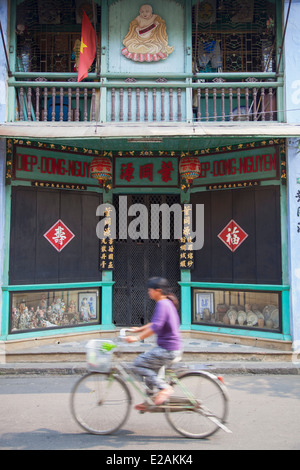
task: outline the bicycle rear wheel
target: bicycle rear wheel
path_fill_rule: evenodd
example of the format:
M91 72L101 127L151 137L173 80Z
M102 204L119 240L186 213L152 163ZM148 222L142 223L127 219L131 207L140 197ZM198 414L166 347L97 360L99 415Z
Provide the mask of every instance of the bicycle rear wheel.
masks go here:
M166 418L172 427L183 436L191 438L205 438L211 435L220 429L218 425L214 420L217 418L222 424L225 420L227 415L228 403L227 396L224 388L218 379L211 375L200 371L183 373L179 378L180 384L174 386L174 394L170 401L170 407L166 407ZM176 404L176 399L179 404L178 408L172 406L172 402ZM189 401L188 396L191 397Z
M85 430L94 434L110 434L115 432L120 429L128 417L131 403L131 396L128 387L120 377L110 374L92 372L80 378L73 388L71 395L71 408L73 416L79 425Z

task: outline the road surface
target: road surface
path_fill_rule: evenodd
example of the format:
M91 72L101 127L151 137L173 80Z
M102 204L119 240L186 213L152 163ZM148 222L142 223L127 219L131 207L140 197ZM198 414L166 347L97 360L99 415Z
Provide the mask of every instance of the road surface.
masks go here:
M155 455L161 451L175 452L180 455L199 450L233 450L260 449L271 450L275 449L300 450L300 376L289 375L285 376L274 375L270 376L224 376L230 395L230 407L228 425L233 434L227 434L221 430L207 440L195 440L183 438L172 429L163 414L140 414L133 408L123 428L117 435L103 436L90 435L81 430L70 413L70 392L78 376L0 376L0 450L106 450L115 458L123 451L136 451L132 454L139 457L139 451L150 451ZM134 393L134 402L140 401ZM139 467L132 461L130 466Z

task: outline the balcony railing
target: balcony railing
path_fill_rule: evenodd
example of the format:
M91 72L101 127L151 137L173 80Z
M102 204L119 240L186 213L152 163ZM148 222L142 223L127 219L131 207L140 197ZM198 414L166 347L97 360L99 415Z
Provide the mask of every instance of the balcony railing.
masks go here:
M93 81L77 83L74 74L60 76L49 73L39 77L32 73L15 73L13 78L9 80L9 86L14 88L16 103L14 116L10 116L10 121L31 121L40 122L44 121L111 122L193 122L256 121L275 121L282 122L282 111L277 107L281 101L283 80L274 73L237 74L231 73L187 75L183 74L176 76L169 74L162 77L148 76L146 80L142 75L129 78L115 74L107 74L100 77L88 77Z

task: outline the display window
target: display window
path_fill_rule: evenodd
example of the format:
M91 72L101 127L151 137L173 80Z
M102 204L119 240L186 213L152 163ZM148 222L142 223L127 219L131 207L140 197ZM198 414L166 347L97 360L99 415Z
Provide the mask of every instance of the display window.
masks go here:
M193 296L193 324L201 324L248 329L258 329L269 330L278 332L281 331L281 294L277 292L226 290L194 289Z
M99 311L100 297L98 288L90 288L88 289L52 290L23 292L15 292L11 294L10 329L11 333L27 330L42 329L48 329L62 327L71 327L90 324L99 324Z

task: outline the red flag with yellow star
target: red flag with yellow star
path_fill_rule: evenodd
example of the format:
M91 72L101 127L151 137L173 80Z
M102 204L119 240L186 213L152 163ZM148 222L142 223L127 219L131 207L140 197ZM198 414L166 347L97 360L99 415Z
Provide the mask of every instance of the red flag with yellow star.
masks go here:
M81 40L79 60L78 67L78 77L77 81L79 82L88 76L88 70L92 64L95 58L96 52L96 44L95 31L85 11L83 11L82 24Z

